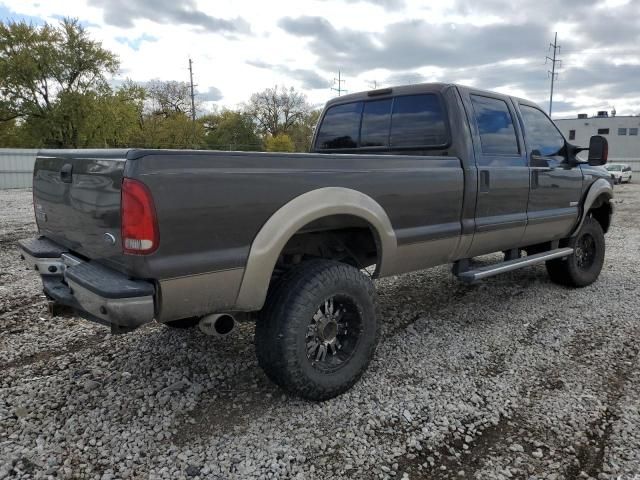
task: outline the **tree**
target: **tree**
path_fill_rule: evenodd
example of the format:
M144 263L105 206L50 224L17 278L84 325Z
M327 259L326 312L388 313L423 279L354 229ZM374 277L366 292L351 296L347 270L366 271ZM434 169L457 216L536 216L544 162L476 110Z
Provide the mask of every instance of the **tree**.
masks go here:
M64 19L56 26L48 25L36 26L22 22L0 22L0 117L0 121L22 119L26 126L39 132L46 146L78 147L80 124L84 120L78 114L86 111L86 99L94 96L97 91L107 85L106 74L112 74L117 71L119 63L116 56L103 48L99 42L92 41L78 20Z
M20 123L14 119L4 122L0 122L0 148L27 148L31 146L31 140Z
M301 120L292 126L290 133L291 138L295 146L295 151L302 152L310 152L313 135L321 113L321 110L313 110L306 114L305 114Z
M174 114L191 114L191 108L190 87L188 83L176 81L163 81L155 79L149 82L146 87L151 113L167 117Z
M265 142L266 150L270 152L291 152L295 151L295 147L293 142L289 136L284 133L282 133L275 136L270 136L266 138Z
M143 107L146 92L131 82L127 82L114 92L109 89L94 95L87 103L87 109L84 113L84 121L81 128L82 145L86 147L123 147L135 145L141 139Z
M199 119L203 126L205 134L204 139L205 147L211 149L224 149L235 150L256 151L262 149L262 139L257 135L255 125L249 115L243 112L230 110L225 109L218 113L212 113L204 116Z
M310 107L304 94L296 91L293 87L288 89L276 86L254 94L250 98L249 102L246 106L246 111L253 119L261 132L275 137L280 134L289 132L293 125L302 120L305 115L310 111Z
M189 116L183 113L178 113L165 118L161 116L148 116L144 122L141 134L141 139L135 145L150 148L173 148L177 149L190 148L203 148L204 131L201 122L194 123Z

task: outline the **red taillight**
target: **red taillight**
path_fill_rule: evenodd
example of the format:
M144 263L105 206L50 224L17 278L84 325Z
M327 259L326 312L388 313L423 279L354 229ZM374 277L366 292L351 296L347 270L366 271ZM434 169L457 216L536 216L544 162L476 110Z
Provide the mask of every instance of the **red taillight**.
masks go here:
M152 196L147 186L137 180L125 178L122 183L121 198L121 235L123 252L129 254L149 254L155 251L159 245L159 235L157 223L157 219Z

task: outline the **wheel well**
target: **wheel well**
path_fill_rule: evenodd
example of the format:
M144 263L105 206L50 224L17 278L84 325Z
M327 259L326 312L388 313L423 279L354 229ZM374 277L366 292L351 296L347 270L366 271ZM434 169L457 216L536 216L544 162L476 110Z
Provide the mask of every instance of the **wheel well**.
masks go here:
M612 212L612 206L607 196L602 195L596 199L592 205L589 210L588 215L592 216L601 226L604 233L606 233L610 227Z
M286 244L278 258L274 275L290 268L308 259L317 258L332 259L361 268L365 268L380 264L381 249L376 230L366 220L352 215L332 215L314 221L304 226L293 235Z

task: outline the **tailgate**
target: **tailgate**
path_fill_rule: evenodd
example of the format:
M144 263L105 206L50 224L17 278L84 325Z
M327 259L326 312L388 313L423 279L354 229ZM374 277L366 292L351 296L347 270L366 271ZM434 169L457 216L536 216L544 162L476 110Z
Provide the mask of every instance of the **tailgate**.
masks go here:
M126 150L55 150L39 152L34 168L33 189L35 215L40 234L45 236L73 251L92 259L108 259L115 260L122 255L120 237L120 193L126 160Z

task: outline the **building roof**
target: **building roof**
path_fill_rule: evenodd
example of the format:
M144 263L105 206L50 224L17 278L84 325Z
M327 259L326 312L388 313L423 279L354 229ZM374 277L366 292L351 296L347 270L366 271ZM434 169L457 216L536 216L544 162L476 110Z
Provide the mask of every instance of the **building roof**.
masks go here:
M615 116L592 116L585 118L572 117L570 118L555 118L553 122L560 121L574 121L581 120L579 121L596 120L605 120L628 119L638 119L640 122L640 115L617 115Z

